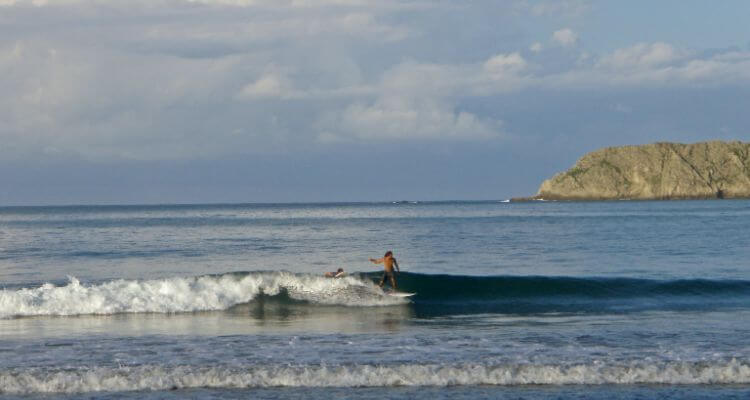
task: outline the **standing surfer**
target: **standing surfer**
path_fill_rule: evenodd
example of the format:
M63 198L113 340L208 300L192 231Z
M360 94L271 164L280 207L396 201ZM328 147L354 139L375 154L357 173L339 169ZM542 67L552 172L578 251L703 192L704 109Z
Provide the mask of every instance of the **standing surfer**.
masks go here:
M393 255L392 251L387 251L383 257L379 259L370 258L370 261L376 264L384 264L384 273L379 284L380 287L383 287L387 277L394 291L397 289L396 281L394 275L394 265L398 274L400 271L397 261Z

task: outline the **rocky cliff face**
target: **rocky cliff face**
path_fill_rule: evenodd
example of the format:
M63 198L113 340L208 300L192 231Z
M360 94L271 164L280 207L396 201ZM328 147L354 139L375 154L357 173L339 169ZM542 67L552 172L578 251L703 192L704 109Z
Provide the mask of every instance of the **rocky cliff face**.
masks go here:
M694 144L660 143L638 146L630 146L607 148L590 153L581 158L572 168L543 182L535 198L549 200L675 199L726 198L750 198L750 143L714 141Z

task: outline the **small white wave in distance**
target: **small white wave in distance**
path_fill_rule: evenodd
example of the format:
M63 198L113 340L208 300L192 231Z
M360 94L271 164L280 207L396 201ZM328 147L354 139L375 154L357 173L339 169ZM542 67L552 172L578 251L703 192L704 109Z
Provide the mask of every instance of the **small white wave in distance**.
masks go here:
M193 388L321 387L358 387L504 385L547 385L650 384L750 384L750 364L734 360L718 363L681 361L654 363L643 362L613 363L600 362L588 364L556 365L514 364L506 365L452 364L349 365L250 366L246 367L212 366L205 367L189 366L166 367L145 365L128 367L107 367L64 369L33 369L21 371L0 371L0 394L73 393L108 391L162 390Z

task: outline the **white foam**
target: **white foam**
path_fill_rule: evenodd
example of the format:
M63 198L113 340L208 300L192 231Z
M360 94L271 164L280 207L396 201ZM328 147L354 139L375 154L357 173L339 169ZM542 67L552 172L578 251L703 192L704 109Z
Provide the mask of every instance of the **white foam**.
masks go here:
M287 387L362 387L483 385L638 384L750 384L750 365L746 362L732 360L722 363L685 362L613 364L602 363L571 365L538 365L530 364L508 365L422 365L416 364L396 365L298 366L262 366L242 368L231 367L155 366L143 366L112 368L108 367L52 370L40 369L0 371L0 393L13 394L48 393L75 393L105 391L161 390L205 387L214 388Z
M352 277L334 279L284 272L258 272L241 276L230 274L218 276L184 277L142 281L118 280L96 285L85 285L71 277L68 285L58 286L47 283L40 287L0 291L0 318L19 316L136 313L165 313L222 310L250 301L260 294L277 295L284 289L294 299L329 305L367 306L403 304L409 301L384 295L374 284Z

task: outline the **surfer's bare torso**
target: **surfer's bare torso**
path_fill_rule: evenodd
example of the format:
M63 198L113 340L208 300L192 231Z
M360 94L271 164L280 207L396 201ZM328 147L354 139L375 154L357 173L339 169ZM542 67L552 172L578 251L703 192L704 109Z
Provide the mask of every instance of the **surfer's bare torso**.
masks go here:
M370 261L376 264L384 264L384 274L379 284L382 288L387 278L389 280L393 289L396 289L397 287L394 275L394 266L396 271L400 272L397 260L393 256L391 251L388 251L383 258L377 259L370 258Z

